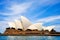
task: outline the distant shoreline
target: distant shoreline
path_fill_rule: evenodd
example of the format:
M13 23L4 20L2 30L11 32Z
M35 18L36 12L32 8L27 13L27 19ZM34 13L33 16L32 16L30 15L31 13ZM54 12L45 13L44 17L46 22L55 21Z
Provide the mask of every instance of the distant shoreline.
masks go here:
M60 36L60 34L24 34L26 35L20 34L0 34L0 36Z

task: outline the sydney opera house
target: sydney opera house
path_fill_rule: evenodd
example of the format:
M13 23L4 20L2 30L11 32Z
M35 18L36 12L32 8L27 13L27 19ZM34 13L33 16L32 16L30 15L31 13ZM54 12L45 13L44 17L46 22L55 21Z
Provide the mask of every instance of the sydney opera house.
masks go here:
M48 33L48 35L52 34L56 34L56 31L54 30L55 26L52 26L44 27L42 23L36 23L34 24L29 21L26 17L23 16L22 15L20 20L16 20L15 18L14 22L8 22L9 27L7 28L6 29L4 33L4 34L13 35L13 34L20 35L47 35Z

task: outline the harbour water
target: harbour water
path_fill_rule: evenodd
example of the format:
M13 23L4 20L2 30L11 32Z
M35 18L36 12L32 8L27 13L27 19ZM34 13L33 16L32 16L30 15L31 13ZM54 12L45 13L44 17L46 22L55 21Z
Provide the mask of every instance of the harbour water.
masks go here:
M0 40L60 40L60 36L0 36Z

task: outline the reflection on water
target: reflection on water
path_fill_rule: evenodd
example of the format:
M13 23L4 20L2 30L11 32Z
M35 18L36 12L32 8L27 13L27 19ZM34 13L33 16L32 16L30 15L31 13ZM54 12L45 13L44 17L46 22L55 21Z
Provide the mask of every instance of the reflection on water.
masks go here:
M0 36L0 40L59 40L60 38L60 36Z

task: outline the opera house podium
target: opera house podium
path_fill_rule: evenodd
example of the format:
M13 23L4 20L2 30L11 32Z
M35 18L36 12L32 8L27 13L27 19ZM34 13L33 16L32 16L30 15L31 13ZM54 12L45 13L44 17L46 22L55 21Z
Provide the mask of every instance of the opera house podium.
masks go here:
M13 35L17 36L21 36L19 35L26 36L45 36L43 35L48 36L57 36L57 33L58 35L59 36L60 35L59 31L58 33L54 30L53 31L51 30L50 32L47 30L40 31L36 30L32 30L28 29L25 31L20 29L18 30L11 28L12 29L9 28L8 27L4 33L6 35L10 35L15 36Z

